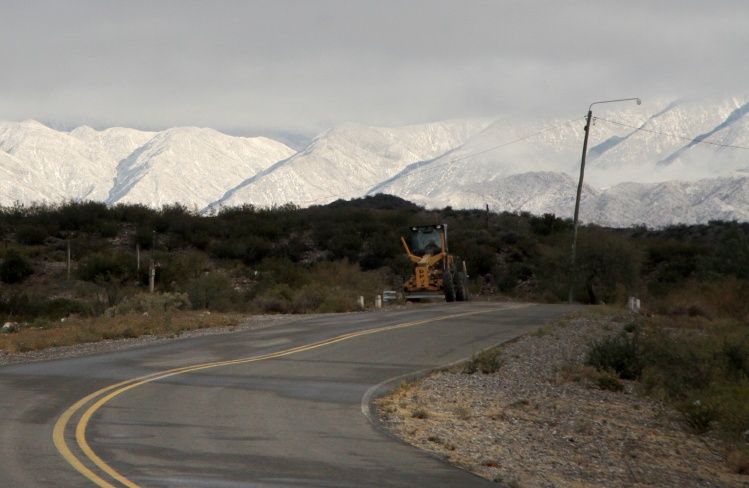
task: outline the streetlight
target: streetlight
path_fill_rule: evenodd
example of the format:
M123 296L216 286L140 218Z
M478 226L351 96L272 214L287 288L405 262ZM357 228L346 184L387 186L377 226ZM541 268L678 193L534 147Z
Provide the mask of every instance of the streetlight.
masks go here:
M586 124L584 128L585 134L581 160L580 175L577 190L574 214L573 233L573 237L571 249L570 269L571 267L569 295L568 300L571 304L573 300L573 293L575 281L575 275L574 270L576 255L576 245L578 229L578 222L581 193L583 185L585 165L588 141L592 116L592 105L628 101L636 101L638 106L642 103L640 98L624 98L622 99L614 99L594 102L590 104L586 120Z

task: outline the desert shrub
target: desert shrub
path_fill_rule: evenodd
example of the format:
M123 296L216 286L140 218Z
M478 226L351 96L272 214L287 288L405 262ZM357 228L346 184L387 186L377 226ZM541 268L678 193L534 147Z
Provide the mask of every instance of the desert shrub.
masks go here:
M722 346L718 354L723 360L726 376L733 379L749 378L749 334L742 338L734 338L732 341L731 338L725 338Z
M262 238L255 236L250 236L240 240L227 240L217 241L211 244L209 249L211 254L220 259L234 259L243 261L246 265L255 265L271 254L273 247L272 243Z
M119 233L119 227L116 223L109 221L102 221L97 224L96 228L100 236L104 238L112 238L116 237Z
M622 379L638 379L642 373L642 365L638 348L637 338L622 334L606 337L592 344L588 350L585 359L586 364L592 366L601 371L611 371L617 373Z
M139 245L143 251L152 249L154 242L154 236L153 232L155 229L151 220L146 222L143 222L138 225L135 232L132 236L133 241L133 245Z
M538 235L547 236L553 233L566 230L569 226L565 220L557 217L554 214L546 213L541 216L530 216L529 222L532 232Z
M600 389L605 390L619 392L624 390L624 386L617 376L607 371L604 371L599 374L596 379L596 384Z
M269 284L286 284L293 288L298 288L310 282L309 270L303 266L297 264L286 258L269 257L265 259L259 264L258 269L261 275L263 282Z
M669 291L651 301L653 310L659 314L713 317L729 317L741 320L749 319L749 281L730 277L700 281L692 280L686 281L672 287Z
M229 279L225 274L217 272L210 273L206 273L190 281L187 286L187 293L189 301L194 309L213 309L219 311L226 311L232 306L232 299L235 293Z
M308 284L293 293L291 300L290 308L293 313L307 313L317 311L319 311L320 306L326 301L326 291L323 287L316 285Z
M43 312L42 315L51 318L60 318L75 314L84 315L91 315L91 308L83 303L82 302L66 298L54 298L45 301L42 308Z
M74 314L87 315L91 315L91 308L85 304L79 301L65 298L47 298L36 294L20 293L11 293L11 294L0 296L0 313L8 316L19 317L26 319L32 319L42 317L57 319Z
M698 276L700 268L700 264L710 252L706 246L697 243L686 241L660 240L649 243L643 265L643 272L647 278L648 289L654 296L661 296L667 293L676 285Z
M121 252L113 251L105 251L90 255L83 259L79 265L77 273L80 279L93 282L120 282L135 276L135 259L129 255Z
M289 285L283 284L276 284L264 290L256 297L253 303L260 311L268 313L289 313L292 309L292 304L294 297L294 291Z
M176 310L182 310L190 308L191 304L189 299L187 293L141 293L126 298L118 305L108 310L108 315L122 315L132 313L157 312L166 312Z
M9 249L5 254L5 258L0 267L0 278L3 282L8 284L19 283L23 281L28 277L33 274L33 270L28 260L20 253L13 249Z
M638 289L641 263L640 251L625 238L612 233L598 230L592 230L581 233L578 246L575 275L578 279L577 286L583 289L588 302L594 304L602 302L609 303L622 302L626 297L627 293Z
M502 362L500 356L500 348L493 348L474 354L473 356L469 361L464 364L463 371L464 374L473 374L477 372L484 374L491 374L496 372L500 369Z
M16 239L19 243L27 245L36 245L43 244L48 235L44 228L39 226L26 225L20 227L16 232Z
M699 400L687 402L680 405L679 409L689 427L696 433L700 434L708 431L713 423L719 419L718 410L715 405Z
M350 293L345 293L340 290L329 293L318 307L316 312L323 313L339 313L357 310L356 301Z
M743 435L749 430L749 395L749 380L745 377L737 381L718 381L705 391L706 398L715 405L718 413L718 423L721 431L728 433L735 440L742 440Z
M200 276L209 269L209 263L206 255L201 252L193 251L179 251L157 257L160 264L158 272L160 282L167 284L174 284L181 288L191 280Z

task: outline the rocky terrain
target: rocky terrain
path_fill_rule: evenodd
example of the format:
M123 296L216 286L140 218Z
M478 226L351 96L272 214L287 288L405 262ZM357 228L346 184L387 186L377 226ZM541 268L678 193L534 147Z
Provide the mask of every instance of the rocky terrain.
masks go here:
M507 344L499 352L498 372L466 374L463 366L435 373L415 383L407 383L379 401L380 421L398 437L483 477L514 487L745 487L749 486L749 477L733 473L726 464L720 440L709 434L695 435L687 431L680 417L664 405L634 394L632 382L622 382L623 391L611 391L619 388L618 383L607 384L582 364L587 345L595 339L620 331L628 321L620 317L577 317Z

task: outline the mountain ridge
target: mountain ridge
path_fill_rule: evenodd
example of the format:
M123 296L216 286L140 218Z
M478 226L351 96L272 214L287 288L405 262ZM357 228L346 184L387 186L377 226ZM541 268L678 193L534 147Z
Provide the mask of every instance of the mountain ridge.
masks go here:
M584 119L501 118L463 119L395 127L346 124L323 131L299 152L272 138L231 136L209 128L177 127L156 132L118 127L98 130L83 125L65 133L35 121L0 122L0 204L96 200L109 204L136 203L152 206L179 204L209 213L227 206L250 204L261 207L290 203L305 206L382 193L391 194L428 207L467 206L570 216L574 204ZM616 225L695 223L717 218L749 220L749 187L746 183L749 165L749 99L743 96L716 100L659 99L646 108L614 107L594 113L581 217L584 221ZM651 210L641 204L650 201Z

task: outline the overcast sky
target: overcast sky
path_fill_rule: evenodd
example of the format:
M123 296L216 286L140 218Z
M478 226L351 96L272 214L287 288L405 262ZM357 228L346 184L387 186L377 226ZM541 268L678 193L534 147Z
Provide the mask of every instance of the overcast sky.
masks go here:
M15 120L34 118L63 129L82 124L100 127L119 125L143 128L163 128L178 125L208 126L233 133L250 134L276 130L311 134L343 122L392 125L456 118L508 114L555 116L582 115L590 102L601 98L675 96L746 95L749 85L749 1L715 1L450 1L312 1L131 1L0 1L0 119Z

